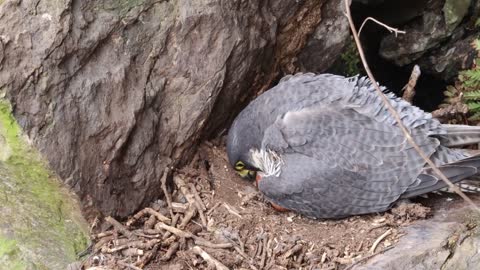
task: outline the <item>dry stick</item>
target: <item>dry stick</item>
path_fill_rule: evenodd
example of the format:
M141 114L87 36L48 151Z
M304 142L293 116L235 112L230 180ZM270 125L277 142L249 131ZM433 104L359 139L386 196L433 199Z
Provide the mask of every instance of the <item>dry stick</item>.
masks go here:
M163 242L161 244L162 247L167 247L176 242L180 241L176 235L171 235L171 236L163 240L162 238ZM184 239L183 237L182 239Z
M415 65L413 69L408 82L403 89L404 91L402 98L406 101L412 104L413 98L415 95L415 87L419 77L421 75L421 71L419 65Z
M346 13L349 23L362 63L369 78L378 94L387 108L398 124L404 135L409 143L426 162L431 168L447 185L472 206L475 210L480 212L480 208L467 196L443 174L424 152L415 142L396 111L389 101L387 97L383 93L374 77L369 67L355 27L353 21L349 5L350 0L344 0L346 11Z
M172 199L170 194L167 189L166 181L169 171L168 167L166 167L163 173L161 180L161 187L166 199L168 207L169 207L170 215L172 218L173 216Z
M179 203L175 202L172 202L172 209L174 213L185 213L188 209L188 204Z
M235 247L234 246L232 243L212 243L203 239L196 237L195 236L194 241L196 245L204 246L209 248L218 249L223 249Z
M245 245L241 238L240 234L238 237L238 239L241 251L244 252L245 252Z
M367 17L364 21L359 29L358 34L359 37L361 34L361 32L364 26L369 20L373 21L387 29L390 33L395 33L396 38L398 34L404 34L407 32L400 30L399 30L396 28L391 27L377 20L372 17Z
M139 230L132 232L136 235L141 237L146 238L152 239L159 238L162 236L159 231L157 231L153 229L150 229L146 230ZM147 233L152 232L154 233L149 234Z
M127 238L131 238L135 235L131 232L124 226L112 217L109 216L105 218L106 221L112 225L113 225L116 230L127 237Z
M146 242L144 242L141 240L134 241L117 246L113 248L107 248L109 247L102 248L102 252L109 253L113 253L124 249L131 248L146 249L150 249L157 244L161 242L161 240L159 239L153 239Z
M160 259L160 261L169 261L171 258L177 251L180 245L178 242L176 242L172 244L164 255Z
M94 239L99 239L104 237L113 235L113 231L111 230L112 231L107 231L99 233L98 234L93 236Z
M163 229L172 233L181 238L191 238L194 240L195 244L209 247L214 248L230 248L234 246L230 243L220 243L218 244L212 243L193 234L187 231L184 231L171 226L169 226L163 223L159 223L155 226L162 229Z
M221 202L217 202L207 213L207 216L210 216L214 210L220 206L221 204Z
M95 243L93 250L93 254L95 254L102 249L103 246L108 243L114 239L114 236L112 235L101 238L96 244Z
M267 246L269 239L268 235L265 235L261 238L263 238L263 252L261 256L260 265L259 265L261 270L265 266L266 258L267 258L268 246Z
M223 203L223 206L232 214L236 216L241 219L242 219L242 216L229 205L227 203Z
M129 226L142 217L148 214L151 215L155 216L157 219L163 222L170 222L170 218L167 217L151 208L146 208L142 210L141 210L130 219L126 222L126 226Z
M140 256L144 255L144 251L142 249L136 248L129 248L122 250L122 252L121 252L123 256Z
M142 270L142 269L135 266L131 264L126 263L121 261L118 261L118 264L122 266L126 267L130 269L137 270Z
M200 247L196 246L192 248L193 253L194 253L200 256L211 265L216 266L214 267L218 270L228 270L228 267L227 267L223 264L214 258L212 257L202 249Z
M172 221L170 225L173 227L176 227L177 223L179 219L179 215L177 214L176 214L172 217ZM166 231L163 236L162 239L163 240L165 240L170 237L171 233L172 232Z
M193 183L189 183L190 190L191 190L198 204L202 211L206 211L207 209L200 196L194 184Z
M372 254L374 253L379 243L389 235L392 233L392 229L389 229L375 240L369 252Z
M174 227L166 225L166 224L159 222L161 223L157 223L155 227L158 228L160 228L170 232L173 234L177 235L178 237L185 238L193 238L194 236L192 233L178 229Z
M190 205L187 211L184 216L184 217L178 227L183 229L186 225L187 226L191 219L196 215L197 211L197 209L195 205L191 204Z
M176 175L174 177L174 181L177 186L180 190L189 203L197 208L201 221L203 226L207 227L207 221L203 210L200 205L200 203L196 200L194 195L188 190L187 186L184 181L180 176Z
M296 244L283 255L281 256L285 259L286 259L295 254L302 249L302 245L300 244Z
M154 226L156 222L156 217L154 215L150 215L150 217L148 219L144 224L144 230L148 230L153 229Z
M353 268L355 266L361 263L366 261L371 258L377 255L385 252L393 248L395 246L390 246L388 247L376 252L375 253L362 258L357 261L356 261L344 269L345 270L349 270ZM325 253L324 253L325 255L327 254Z
M138 262L135 264L141 268L142 268L152 260L153 258L157 253L160 246L161 245L155 245L152 250L149 251L142 256L139 262Z

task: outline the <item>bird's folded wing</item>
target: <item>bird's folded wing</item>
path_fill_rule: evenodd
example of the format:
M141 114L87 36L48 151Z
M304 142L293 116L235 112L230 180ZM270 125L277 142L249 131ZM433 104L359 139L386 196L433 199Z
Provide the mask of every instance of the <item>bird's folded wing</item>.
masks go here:
M352 109L347 108L317 107L310 107L302 110L288 112L267 129L262 144L263 148L273 150L282 155L284 164L278 177L272 176L263 178L259 185L260 190L276 203L284 207L297 210L302 207L308 212L314 213L332 211L329 215L339 216L365 213L384 210L414 183L424 166L424 161L409 144L399 128L365 116ZM439 144L437 139L428 137L424 132L413 130L412 137L429 156ZM345 209L338 213L337 209Z

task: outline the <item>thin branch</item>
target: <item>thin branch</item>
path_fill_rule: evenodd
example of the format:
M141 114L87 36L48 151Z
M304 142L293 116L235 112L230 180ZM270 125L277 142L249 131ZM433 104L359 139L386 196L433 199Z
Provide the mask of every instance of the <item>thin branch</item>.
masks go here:
M404 91L403 94L402 98L406 101L412 104L413 98L415 95L415 87L419 77L421 75L421 71L419 65L415 65L410 76L408 83L404 87L402 90Z
M392 233L392 229L388 229L388 230L376 239L371 247L369 252L372 254L374 253L379 243L388 236Z
M367 22L371 20L372 21L387 29L390 33L394 33L397 38L398 34L404 34L407 32L389 26L379 21L372 17L367 17L369 18L366 18L359 29L358 34L359 37L363 28L366 23Z
M349 23L362 63L369 78L378 94L387 108L398 124L399 128L401 129L405 136L407 140L410 144L426 162L434 172L438 176L454 191L472 206L475 210L480 212L480 208L467 196L443 174L433 162L429 158L421 148L416 144L408 130L403 123L400 117L394 108L390 103L387 97L383 94L368 65L359 37L352 19L351 12L349 4L350 0L344 0L346 11L346 13Z
M200 256L209 264L213 266L218 270L228 270L228 267L227 267L219 261L218 260L214 258L198 246L196 246L192 248L193 253L194 253Z

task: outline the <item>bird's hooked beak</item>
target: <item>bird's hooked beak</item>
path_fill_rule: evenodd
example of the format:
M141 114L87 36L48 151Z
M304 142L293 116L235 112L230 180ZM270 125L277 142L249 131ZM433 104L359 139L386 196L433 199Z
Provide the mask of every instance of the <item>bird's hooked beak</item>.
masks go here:
M245 164L241 161L237 161L234 167L234 168L237 173L238 174L243 178L252 180L255 179L256 175L256 171L252 170L251 170L245 166Z
M245 169L238 171L237 172L241 177L246 179L253 180L255 179L257 173L256 172L256 171Z

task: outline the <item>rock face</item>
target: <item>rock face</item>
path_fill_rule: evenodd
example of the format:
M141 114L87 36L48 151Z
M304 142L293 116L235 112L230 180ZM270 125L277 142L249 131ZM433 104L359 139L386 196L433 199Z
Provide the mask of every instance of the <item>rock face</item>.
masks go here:
M61 178L79 194L85 205L106 215L125 216L160 195L159 181L166 166L176 166L188 161L195 149L195 144L201 136L209 136L225 125L252 94L266 88L284 72L296 70L296 57L306 44L315 47L315 54L327 55L338 50L330 46L343 47L342 39L347 33L343 17L336 21L338 10L334 0L276 1L224 1L220 0L188 1L183 0L91 1L68 0L52 1L9 0L0 2L0 89L12 103L14 115L22 127ZM336 35L333 43L325 41L332 34ZM323 66L327 67L332 58L322 60ZM323 12L324 8L334 9L337 13ZM316 35L308 42L309 34L315 31ZM316 27L327 21L329 26Z
M464 208L437 213L435 218L419 222L407 228L406 233L394 247L394 248L374 257L368 263L351 268L355 270L401 270L405 269L420 270L432 270L436 269L453 270L464 270L477 269L480 264L480 231L478 228L480 221L480 217L477 213L470 209Z
M322 72L329 68L332 63L337 59L350 35L350 33L348 21L344 14L344 1L330 1L323 6L321 17L324 18L319 26L315 30L309 39L305 47L300 53L298 57L298 61L304 71L315 72Z
M404 25L400 26L401 29L407 31L405 35L389 35L382 40L379 53L382 57L394 63L398 66L405 66L415 63L420 65L421 69L425 72L435 76L444 81L451 81L458 73L458 71L472 66L476 51L470 44L473 39L478 36L479 31L474 26L480 7L480 1L464 0L435 0L428 3L421 12L418 12L419 16L411 20Z

